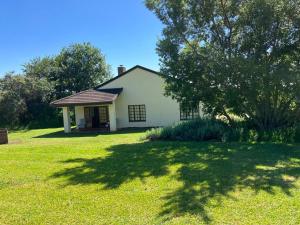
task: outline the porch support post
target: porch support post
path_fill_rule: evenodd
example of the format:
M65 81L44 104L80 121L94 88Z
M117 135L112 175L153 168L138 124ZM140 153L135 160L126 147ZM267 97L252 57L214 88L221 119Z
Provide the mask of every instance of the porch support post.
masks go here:
M110 131L115 131L117 130L116 121L116 114L115 103L113 100L112 104L109 105L109 117Z
M66 133L70 133L71 131L71 125L70 112L69 107L63 107L63 115L64 131Z

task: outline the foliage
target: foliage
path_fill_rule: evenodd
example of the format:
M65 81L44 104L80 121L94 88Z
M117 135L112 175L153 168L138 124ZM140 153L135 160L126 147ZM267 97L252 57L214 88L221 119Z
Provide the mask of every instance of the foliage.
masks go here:
M222 141L223 136L227 129L227 124L221 121L216 120L204 119L198 119L180 123L171 127L159 128L154 128L146 132L145 138L151 140L172 140L193 141L208 141L213 140L218 141Z
M22 99L22 95L24 92L25 81L24 77L19 75L15 75L11 73L8 73L4 78L0 80L0 116L1 114L0 120L0 124L3 125L9 124L14 125L18 124L20 121L21 116L25 113L27 109L26 106L24 99Z
M25 76L32 77L38 79L39 79L43 78L48 80L49 81L53 78L58 71L59 69L56 62L55 57L51 57L47 56L48 57L40 58L36 58L31 60L27 63L23 65L23 73L27 75Z
M0 126L8 126L12 128L25 126L37 128L59 126L61 125L61 112L57 109L49 106L50 102L61 97L93 87L109 78L110 78L110 67L106 64L105 59L100 50L87 43L81 44L74 44L62 49L60 53L56 56L51 57L37 58L32 60L24 65L23 74L19 74L9 73L0 80Z
M200 118L198 119L180 123L176 125L170 127L160 128L154 128L146 132L145 136L143 138L147 140L168 140L191 141L207 141L238 142L266 142L287 143L300 142L300 126L295 125L292 127L271 130L265 131L255 129L245 126L248 124L241 122L235 122L233 126L229 126L228 124L224 122L219 120L209 119L202 119Z
M37 58L24 65L24 75L37 78L45 78L54 85L56 99L69 95L73 93L92 88L110 78L111 76L110 66L106 64L105 58L99 49L93 46L89 43L85 43L81 44L74 44L64 48L61 51L58 55L53 57Z
M123 131L110 134L83 133L63 134L63 128L56 129L25 130L9 133L10 145L0 145L0 224L129 224L133 225L160 224L176 225L187 224L191 225L208 224L279 224L284 225L300 223L300 195L300 153L298 144L263 144L196 142L174 142L168 141L142 142L137 140L145 133L136 133Z
M300 141L299 125L295 125L294 126L285 128L281 128L270 130L265 131L261 130L249 129L241 127L237 127L233 128L228 126L228 130L223 134L222 139L223 142L231 142L235 141L240 142L263 142L284 143L293 143L297 142L298 144Z
M0 114L2 115L0 118L0 125L14 127L22 125L38 124L42 124L45 126L57 126L61 124L58 119L57 114L57 110L49 106L49 102L51 101L53 93L53 87L45 78L37 79L33 77L18 75L11 73L7 73L2 80L0 78Z
M300 0L258 0L248 1L222 0L218 1L180 0L146 0L146 6L155 13L165 26L162 39L158 43L157 50L161 60L162 72L167 78L167 93L181 102L202 102L206 112L220 116L226 116L229 121L233 123L230 113L237 115L252 124L259 130L270 130L291 126L300 119L298 98L300 93Z
M55 90L59 97L63 97L71 94L74 92L79 92L87 89L92 88L110 78L111 76L110 67L106 63L105 59L100 50L87 43L81 44L74 44L62 49L59 55L55 58L58 68L58 72L54 74L51 80L55 80Z

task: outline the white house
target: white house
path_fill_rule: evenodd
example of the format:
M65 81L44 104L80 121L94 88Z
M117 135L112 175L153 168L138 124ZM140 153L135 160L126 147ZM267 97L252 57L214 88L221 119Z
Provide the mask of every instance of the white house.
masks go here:
M70 117L70 107L75 107L76 126L78 130L106 129L112 131L124 128L137 127L161 127L171 125L182 120L187 120L199 116L199 106L192 109L182 109L177 101L164 95L164 78L157 72L138 65L126 71L124 66L118 67L118 76L115 77L93 89L86 90L64 98L55 101L51 103L54 106L63 108L63 112L64 130L66 133L71 132Z

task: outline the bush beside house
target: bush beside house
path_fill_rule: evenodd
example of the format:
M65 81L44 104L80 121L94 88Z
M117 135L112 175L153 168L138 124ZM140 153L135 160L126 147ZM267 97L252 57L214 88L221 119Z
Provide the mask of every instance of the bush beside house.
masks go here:
M204 119L200 118L198 119L189 121L178 124L170 127L160 128L154 128L146 132L144 139L151 140L166 140L189 141L206 141L235 142L270 142L287 143L298 142L300 139L300 130L299 126L295 126L286 128L277 129L266 131L262 131L249 127L249 125L243 122L236 122L232 127L222 120L212 119Z

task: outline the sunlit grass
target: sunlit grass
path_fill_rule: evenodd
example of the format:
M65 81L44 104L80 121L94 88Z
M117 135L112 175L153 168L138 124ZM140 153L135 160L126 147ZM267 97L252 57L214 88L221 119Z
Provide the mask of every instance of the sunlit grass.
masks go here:
M123 132L108 134L63 134L60 129L43 129L9 133L10 145L0 145L0 224L300 224L300 145L248 144L234 143L230 144L185 142L142 142L140 138L144 132Z

